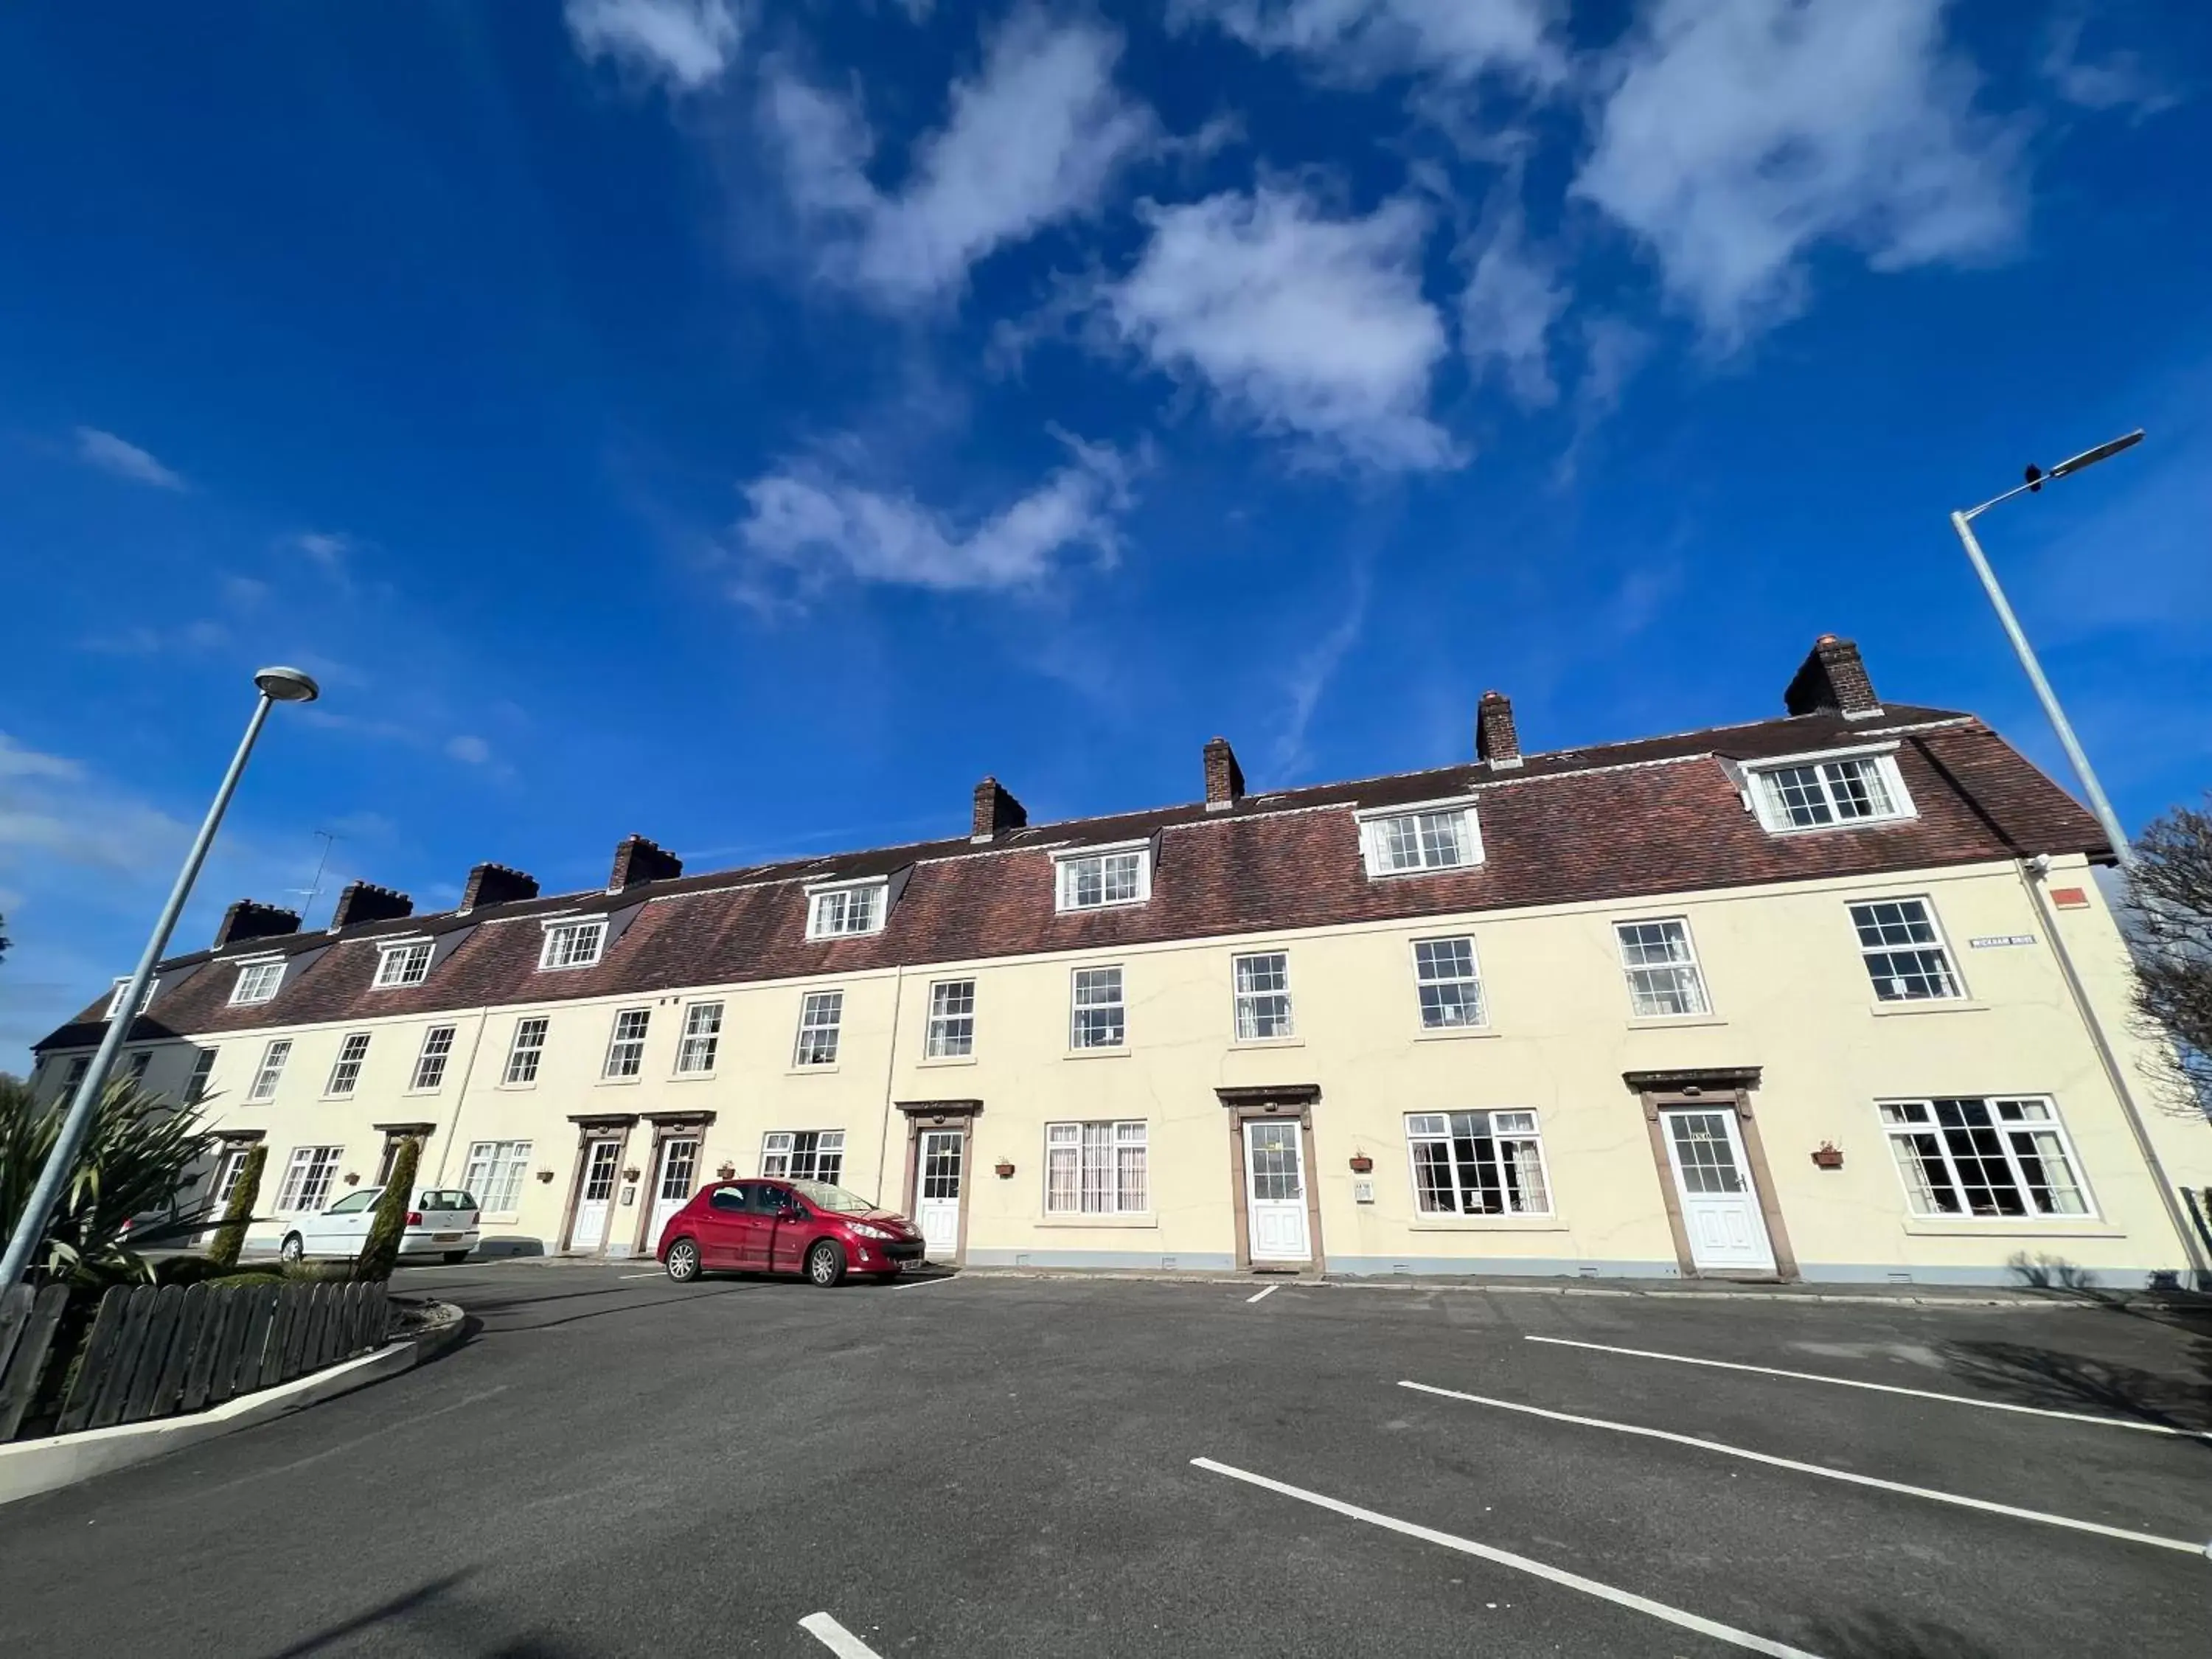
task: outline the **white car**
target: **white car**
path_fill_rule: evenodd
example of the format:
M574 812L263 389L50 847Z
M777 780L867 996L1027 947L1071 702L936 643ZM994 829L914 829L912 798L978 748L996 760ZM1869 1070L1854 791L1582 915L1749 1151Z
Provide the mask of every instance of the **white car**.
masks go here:
M367 1237L382 1188L367 1186L350 1192L320 1212L255 1228L262 1248L273 1244L283 1259L294 1261L306 1256L350 1258L358 1255ZM479 1207L474 1196L463 1189L424 1188L416 1191L401 1236L398 1255L403 1259L436 1255L451 1264L465 1261L479 1242Z

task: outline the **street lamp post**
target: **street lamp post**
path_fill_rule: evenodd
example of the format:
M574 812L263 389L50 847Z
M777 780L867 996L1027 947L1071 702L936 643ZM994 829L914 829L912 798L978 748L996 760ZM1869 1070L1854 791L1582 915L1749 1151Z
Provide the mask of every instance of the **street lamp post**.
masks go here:
M1973 508L1952 513L1951 521L2033 687L2123 868L2132 868L2136 861L2133 848L1971 527L1972 520L1992 507L2024 493L2039 492L2045 483L2061 479L2135 445L2145 435L2140 428L2057 464L2047 474L2030 465L2025 483Z
M240 744L220 785L131 980L112 1005L106 1033L71 1102L57 1140L0 1261L0 1290L20 1281L85 1136L116 1055L133 1024L179 915L188 897L270 708L275 702L307 702L319 696L313 678L295 667L274 666L260 670L253 677L260 695Z

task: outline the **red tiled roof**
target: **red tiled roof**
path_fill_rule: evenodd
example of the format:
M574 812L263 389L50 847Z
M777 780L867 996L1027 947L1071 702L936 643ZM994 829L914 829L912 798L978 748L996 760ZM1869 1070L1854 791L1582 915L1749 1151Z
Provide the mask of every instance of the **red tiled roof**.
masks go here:
M1880 718L1852 722L1829 712L1532 757L1516 770L1478 763L1249 797L1221 812L1198 803L1015 830L983 847L963 837L643 884L620 894L591 891L244 943L222 952L191 952L163 964L173 977L132 1030L137 1040L964 960L1560 902L1659 896L1720 887L1917 869L2049 853L2111 856L2095 820L1976 718L1945 711L1892 706ZM1901 822L1814 834L1772 835L1745 810L1724 763L1892 740L1917 816ZM1468 794L1478 797L1485 862L1473 869L1370 881L1364 872L1355 810ZM1049 849L1154 836L1159 848L1148 903L1079 914L1056 913ZM912 871L880 934L828 942L805 939L804 886L811 881ZM598 965L539 973L540 918L566 911L629 918ZM453 932L470 930L420 987L372 991L378 939ZM319 953L292 973L272 1002L239 1008L227 1003L239 957ZM86 1046L98 1039L105 993L37 1048Z

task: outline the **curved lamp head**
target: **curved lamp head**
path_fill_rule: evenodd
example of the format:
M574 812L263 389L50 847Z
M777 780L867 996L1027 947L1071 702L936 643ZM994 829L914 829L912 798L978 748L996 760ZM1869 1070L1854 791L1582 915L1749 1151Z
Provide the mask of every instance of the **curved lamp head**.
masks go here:
M319 698L319 689L314 679L302 671L287 666L277 665L261 668L255 673L254 681L260 690L274 702L308 702Z

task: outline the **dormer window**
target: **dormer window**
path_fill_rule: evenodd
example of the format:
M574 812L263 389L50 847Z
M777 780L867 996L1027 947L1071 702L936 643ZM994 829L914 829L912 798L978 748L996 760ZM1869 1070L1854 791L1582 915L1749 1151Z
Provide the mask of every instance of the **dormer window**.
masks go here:
M1892 753L1863 753L1830 757L1804 757L1748 770L1754 805L1763 827L1776 832L1830 828L1900 819L1914 815Z
M1149 842L1125 846L1086 849L1081 852L1055 854L1057 911L1070 912L1147 902L1151 896L1151 850Z
M265 1003L276 997L283 976L284 963L281 957L240 962L229 1002L234 1006Z
M396 988L422 984L427 977L434 947L432 941L425 939L380 945L380 959L374 982L374 988Z
M1471 801L1426 803L1359 814L1364 855L1369 877L1375 878L1472 866L1483 862L1483 851L1474 805Z
M808 889L807 939L814 940L871 934L882 931L885 921L888 881L884 878Z
M130 976L121 976L114 981L109 1003L102 1017L103 1021L112 1020L119 1012L131 981ZM143 997L137 1012L143 1014L154 999L159 985L158 977L149 979Z
M545 923L539 968L543 970L579 969L597 964L603 951L606 924L604 917Z

